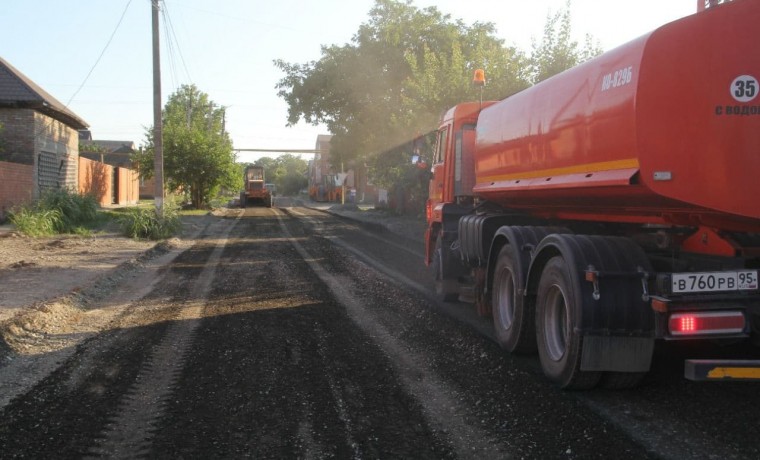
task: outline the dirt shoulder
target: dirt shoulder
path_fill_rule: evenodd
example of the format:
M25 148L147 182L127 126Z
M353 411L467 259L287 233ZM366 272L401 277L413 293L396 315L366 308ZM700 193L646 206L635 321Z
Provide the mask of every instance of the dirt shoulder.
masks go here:
M39 347L53 335L60 336L74 331L84 315L80 303L102 296L118 288L119 280L134 272L148 261L181 246L183 240L190 240L217 217L211 214L203 216L183 216L183 229L178 238L162 242L125 238L114 230L102 232L85 237L69 235L41 238L30 238L11 231L0 232L0 333L0 357L29 352Z
M67 235L43 238L30 238L9 230L6 225L0 233L0 337L0 356L38 352L49 347L45 344L52 336L61 337L76 332L86 313L81 304L96 301L120 287L124 278L151 260L188 245L206 227L221 216L237 213L236 209L221 208L207 215L183 217L183 230L179 237L163 243L126 238L114 231L101 232L86 237ZM421 239L425 223L418 218L393 215L383 211L361 209L352 205L332 205L328 212L411 239ZM296 205L310 205L296 201Z

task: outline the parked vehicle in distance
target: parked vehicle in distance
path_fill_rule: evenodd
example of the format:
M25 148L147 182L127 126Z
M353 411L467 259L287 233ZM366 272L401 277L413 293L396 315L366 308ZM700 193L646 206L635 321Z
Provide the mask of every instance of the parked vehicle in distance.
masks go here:
M268 207L272 207L272 195L269 189L265 186L264 167L253 165L245 167L244 174L244 189L240 194L240 204L243 208L250 204L259 204Z

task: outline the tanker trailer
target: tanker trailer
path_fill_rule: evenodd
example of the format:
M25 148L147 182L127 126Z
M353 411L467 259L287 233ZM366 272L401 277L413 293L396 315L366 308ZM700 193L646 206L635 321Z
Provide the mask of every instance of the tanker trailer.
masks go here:
M670 23L629 43L498 102L462 103L445 113L439 131L427 206L426 261L435 275L437 295L443 300L472 298L480 314L492 316L497 342L510 353L538 353L544 374L561 388L584 389L600 385L611 388L634 387L650 368L655 341L746 341L760 346L760 100L760 55L753 49L760 40L760 1L737 0ZM760 379L760 360L706 360L696 357L685 362L685 376L690 379Z

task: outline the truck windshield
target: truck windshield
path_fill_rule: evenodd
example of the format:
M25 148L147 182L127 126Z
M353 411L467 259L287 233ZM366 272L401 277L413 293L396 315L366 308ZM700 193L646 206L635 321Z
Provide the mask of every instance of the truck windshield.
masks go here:
M255 169L251 169L247 171L247 180L251 181L252 180L263 181L263 171L261 170Z

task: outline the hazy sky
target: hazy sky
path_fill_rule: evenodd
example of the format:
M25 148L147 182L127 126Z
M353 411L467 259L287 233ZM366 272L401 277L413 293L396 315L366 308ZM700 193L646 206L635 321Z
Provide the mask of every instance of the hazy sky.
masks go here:
M228 107L227 127L237 148L314 149L317 134L327 134L325 128L303 125L287 128L287 104L276 95L275 84L284 75L271 64L275 58L299 64L320 59L320 45L346 44L368 16L374 0L164 0L170 23L161 23L163 101L181 84L194 83L216 103ZM94 139L144 141L145 127L152 125L151 0L0 0L0 55L89 123ZM696 12L697 0L633 0L613 2L597 0L571 0L572 29L579 39L590 33L606 51L639 36L663 24ZM540 39L547 16L563 8L566 0L415 0L417 7L433 6L467 23L493 21L501 38L529 52L532 39ZM113 39L93 71L93 67L113 33ZM251 161L258 156L241 154L240 161ZM91 70L83 88L77 92Z

